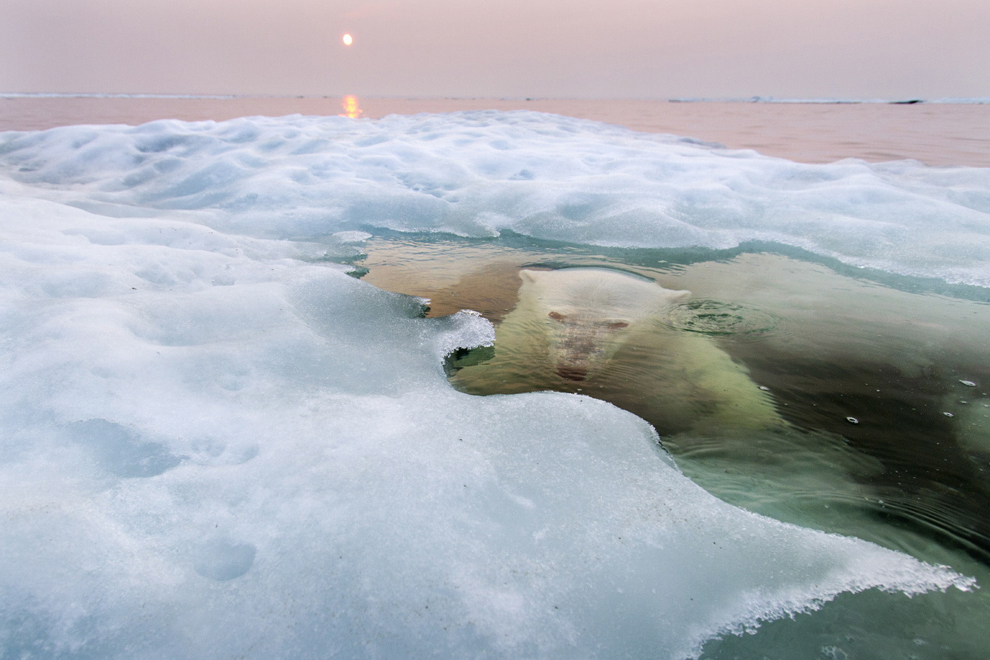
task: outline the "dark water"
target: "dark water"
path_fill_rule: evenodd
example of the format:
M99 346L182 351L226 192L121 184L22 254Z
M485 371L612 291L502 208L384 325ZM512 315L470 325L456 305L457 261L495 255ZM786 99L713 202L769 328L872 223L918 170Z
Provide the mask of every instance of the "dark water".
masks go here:
M990 308L977 291L959 291L956 297L926 291L923 283L868 272L854 278L819 263L772 252L740 252L724 259L669 251L607 251L537 243L518 237L489 241L383 236L370 240L364 279L380 287L431 298L431 315L443 315L461 308L474 308L496 323L496 347L454 356L450 365L454 387L480 396L552 389L605 399L652 422L681 469L710 492L733 504L795 524L856 536L974 576L985 586L990 568ZM655 334L676 340L676 349L664 349L647 334L625 343L600 370L579 380L556 372L520 335L517 307L521 268L590 267L606 267L654 280L667 289L689 289L693 296L658 323ZM709 644L705 657L751 657L759 649L777 649L767 657L983 657L990 646L983 630L990 608L983 593L934 594L883 601L887 623L870 622L870 596L838 599L817 613L762 627L755 640L731 637ZM718 416L709 385L685 389L680 350L692 347L727 356L749 383L747 406L764 396L776 422L760 411L749 417Z

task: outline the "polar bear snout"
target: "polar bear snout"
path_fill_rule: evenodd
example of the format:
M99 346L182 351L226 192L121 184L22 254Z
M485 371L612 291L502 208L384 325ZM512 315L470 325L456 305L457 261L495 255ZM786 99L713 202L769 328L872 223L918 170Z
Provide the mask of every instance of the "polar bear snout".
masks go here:
M615 335L630 324L626 321L608 317L600 318L591 313L566 314L552 310L547 316L555 322L549 329L548 341L551 359L555 366L555 373L562 379L574 382L581 382L586 380L592 372L596 372L608 361L608 357L617 345Z

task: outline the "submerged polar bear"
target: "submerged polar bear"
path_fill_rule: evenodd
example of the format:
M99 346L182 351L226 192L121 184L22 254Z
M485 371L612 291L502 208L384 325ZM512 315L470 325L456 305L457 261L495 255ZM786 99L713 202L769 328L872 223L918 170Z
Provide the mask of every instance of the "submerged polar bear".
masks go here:
M546 390L580 392L608 400L649 420L662 434L691 431L767 428L783 425L767 394L752 383L744 367L737 364L707 336L675 329L668 322L670 310L689 298L691 292L670 290L644 278L604 268L576 268L551 271L527 269L520 271L522 282L517 305L496 329L494 356L489 362L461 368L452 379L455 385L468 392L483 394Z

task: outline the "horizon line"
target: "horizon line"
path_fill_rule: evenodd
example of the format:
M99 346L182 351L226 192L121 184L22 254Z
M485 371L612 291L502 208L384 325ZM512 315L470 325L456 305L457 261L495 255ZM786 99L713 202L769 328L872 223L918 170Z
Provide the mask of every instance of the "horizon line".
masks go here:
M460 96L439 95L431 96L389 95L368 95L360 97L368 99L449 100L546 101L649 101L679 103L765 103L828 104L990 104L990 96L980 97L942 97L929 99L918 97L896 98L855 98L825 97L797 98L765 96L735 97L592 97L477 96L470 95ZM0 99L41 98L152 99L226 100L243 99L328 99L345 98L347 94L336 95L326 94L205 94L149 93L68 92L0 92Z

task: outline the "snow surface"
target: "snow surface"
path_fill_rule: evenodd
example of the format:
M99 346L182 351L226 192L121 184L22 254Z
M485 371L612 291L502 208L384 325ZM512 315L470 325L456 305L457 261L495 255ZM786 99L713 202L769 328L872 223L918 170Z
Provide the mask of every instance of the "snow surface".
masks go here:
M507 228L548 238L650 246L700 240L717 246L774 232L792 242L825 240L851 260L876 222L891 228L871 249L901 267L985 277L978 231L986 210L986 172L851 162L815 167L643 136L594 124L527 113L394 117L375 122L295 117L192 124L158 122L140 127L76 127L0 136L0 274L0 646L7 657L125 658L312 657L692 657L713 636L816 607L840 593L874 588L909 593L974 585L973 580L866 542L786 525L727 505L692 483L666 458L647 423L602 401L556 392L473 398L448 385L440 362L452 349L492 343L493 327L474 313L421 319L422 300L381 291L349 276L332 260L358 251L366 225L482 236ZM968 235L969 256L939 256L926 220ZM804 216L817 205L848 221L838 233Z

